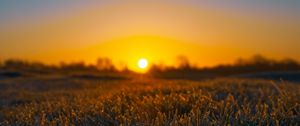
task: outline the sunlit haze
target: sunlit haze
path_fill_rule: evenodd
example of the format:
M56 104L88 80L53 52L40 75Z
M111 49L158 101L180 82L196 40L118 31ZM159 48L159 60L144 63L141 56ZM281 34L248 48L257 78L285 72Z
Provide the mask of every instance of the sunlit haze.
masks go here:
M138 63L138 67L143 70L147 68L148 64L148 63L147 59L143 58L139 59Z
M300 125L300 0L0 0L0 126L48 125L127 126L143 125L148 126L183 126L222 125L280 125L295 126Z
M256 1L197 1L191 0L171 1L71 1L51 0L53 1L38 1L30 0L25 2L21 0L17 1L3 0L0 4L0 60L12 58L22 59L32 61L39 61L50 64L56 64L62 61L66 62L83 61L89 63L95 63L98 57L108 57L119 67L126 66L130 69L135 70L144 69L153 63L157 64L176 65L176 56L181 55L186 56L192 64L199 66L211 66L224 63L231 63L236 59L240 57L249 57L255 54L259 54L276 59L280 59L288 57L300 60L300 1L280 1L276 0ZM141 56L148 60L140 60Z

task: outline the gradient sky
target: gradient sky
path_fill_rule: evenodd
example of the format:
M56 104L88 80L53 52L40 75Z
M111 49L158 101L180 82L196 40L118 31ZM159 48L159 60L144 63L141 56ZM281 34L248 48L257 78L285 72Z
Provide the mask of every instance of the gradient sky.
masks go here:
M179 55L184 55L188 57L192 63L201 66L210 66L222 63L230 63L240 57L249 57L257 53L273 58L280 59L288 57L300 60L300 0L287 0L283 1L275 0L258 0L244 1L240 0L222 1L206 1L187 0L177 1L173 0L159 1L152 0L136 1L126 1L122 0L118 1L80 1L74 0L70 1L58 0L45 1L35 0L0 0L0 59L15 58L40 61L47 63L57 63L61 61L69 62L83 60L90 63L94 63L98 57L109 57L117 64L128 64L129 68L136 69L136 61L140 58L145 57L152 63L163 63L169 65L174 65L174 59Z

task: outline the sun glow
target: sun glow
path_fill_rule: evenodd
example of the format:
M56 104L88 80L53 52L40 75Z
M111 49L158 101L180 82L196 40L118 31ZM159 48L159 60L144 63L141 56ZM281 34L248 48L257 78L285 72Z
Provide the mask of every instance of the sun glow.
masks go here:
M147 59L144 58L140 58L142 59L139 59L138 63L138 67L141 69L146 69L148 65L148 63Z

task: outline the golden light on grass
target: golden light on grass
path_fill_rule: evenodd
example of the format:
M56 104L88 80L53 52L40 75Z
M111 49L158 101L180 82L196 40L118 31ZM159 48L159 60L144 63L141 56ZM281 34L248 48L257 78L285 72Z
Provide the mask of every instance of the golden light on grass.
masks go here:
M144 58L140 58L142 59L139 59L138 64L137 64L140 69L146 69L148 65L148 60Z

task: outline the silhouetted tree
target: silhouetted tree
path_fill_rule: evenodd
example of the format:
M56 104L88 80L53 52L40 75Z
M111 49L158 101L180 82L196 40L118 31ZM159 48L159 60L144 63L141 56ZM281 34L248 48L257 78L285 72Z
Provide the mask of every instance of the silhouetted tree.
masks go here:
M4 61L0 59L0 67L1 69L4 65L3 62Z
M294 60L290 59L280 60L280 61L269 59L261 55L254 55L254 56L248 59L244 59L240 58L233 64L227 64L219 65L214 67L206 68L200 68L191 66L187 58L183 56L181 56L177 57L177 62L179 66L180 67L166 67L166 69L162 69L159 65L157 66L152 66L150 70L150 73L158 77L167 78L171 78L198 79L202 77L206 78L218 76L225 76L237 74L241 74L252 73L261 72L282 71L289 71L300 70L300 66L298 62Z
M249 64L249 61L246 60L242 58L238 58L234 63L234 66L244 66Z
M187 57L183 56L177 56L177 63L179 67L179 69L190 69L191 67L191 66Z
M15 59L9 59L4 62L4 67L7 68L22 69L28 67L28 64L30 63L21 60Z
M250 60L251 63L253 64L262 65L260 64L271 65L275 63L275 61L274 60L268 59L265 57L259 54L257 54L253 56Z
M97 69L104 71L112 71L116 70L115 66L114 65L110 59L108 58L98 58L97 61L96 65Z

